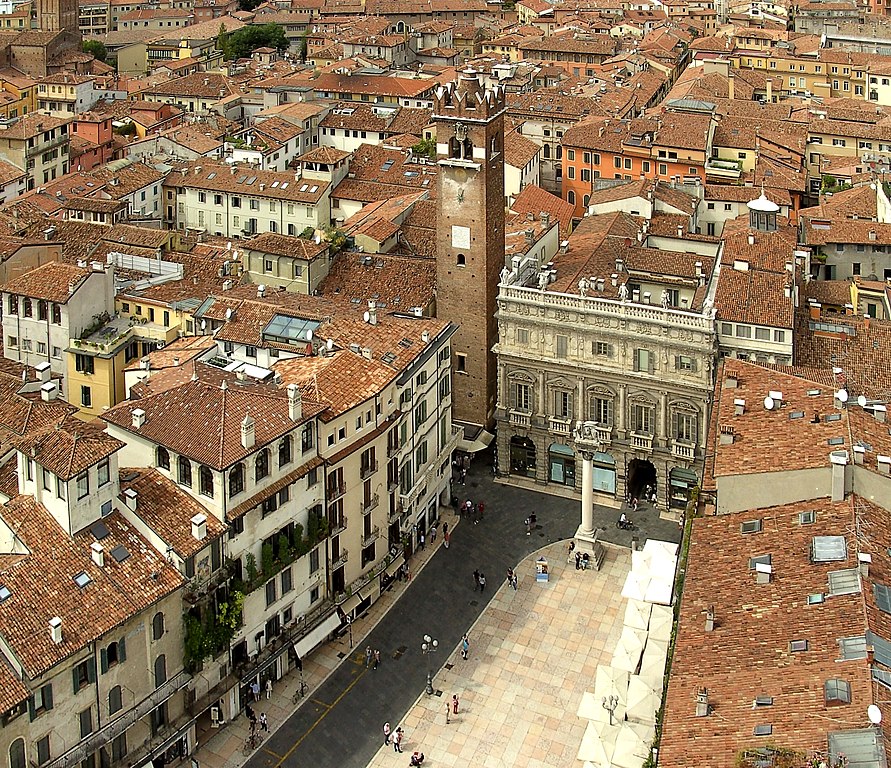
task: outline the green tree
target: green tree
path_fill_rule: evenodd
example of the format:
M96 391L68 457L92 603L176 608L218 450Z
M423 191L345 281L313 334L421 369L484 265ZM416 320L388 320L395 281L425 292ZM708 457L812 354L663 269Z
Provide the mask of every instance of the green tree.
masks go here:
M423 138L416 144L412 146L411 150L416 155L425 157L431 159L435 159L436 153L436 142L431 138Z
M85 40L82 44L82 49L84 52L92 54L96 59L102 62L106 61L108 54L106 46L100 40Z
M223 52L226 57L228 46L229 33L226 30L225 24L221 22L217 37L216 44L217 49Z
M239 8L240 10L249 12L252 11L261 4L264 0L239 0Z
M288 48L289 42L281 25L270 23L272 24L254 25L246 26L229 34L226 41L226 47L222 49L226 60L245 58L249 56L253 50L263 47L268 47L283 50Z

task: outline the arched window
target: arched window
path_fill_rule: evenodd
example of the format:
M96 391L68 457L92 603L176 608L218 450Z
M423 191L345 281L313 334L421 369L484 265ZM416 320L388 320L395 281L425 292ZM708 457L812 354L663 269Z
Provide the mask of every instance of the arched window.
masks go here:
M576 198L575 193L573 190L569 190L568 192L567 190L567 202L574 205L575 203Z
M18 738L10 744L9 753L9 768L26 768L25 753L25 744L23 738Z
M158 446L156 450L156 466L163 469L168 470L170 469L170 457L168 451L164 447Z
M108 695L108 701L109 715L114 714L122 709L122 690L120 686L116 686L111 688Z
M562 145L558 144L556 148L556 159L562 159Z
M200 490L201 494L210 498L213 498L214 494L214 488L213 473L211 469L202 465L199 470Z
M551 149L549 144L544 144L543 147L543 158L546 159L550 159L551 157Z
M583 206L587 208L589 204L590 199L590 195L585 194L583 198Z
M154 665L155 688L158 688L167 681L166 657L163 653L156 658Z
M462 267L466 266L466 258L464 254L458 253L456 259L457 266Z
M238 463L229 470L229 496L233 497L240 493L244 490L244 464Z
M180 484L191 488L192 484L192 477L191 462L186 458L181 455L178 459L178 480Z
M460 159L462 150L461 143L457 138L454 137L449 140L450 157L454 159Z
M269 475L269 453L268 449L264 448L257 455L255 463L255 482L258 482Z
M278 453L278 460L279 468L291 462L292 458L292 440L291 436L287 436L279 442Z
M164 616L162 612L157 612L154 616L152 622L152 640L159 640L163 635L165 630L164 621Z

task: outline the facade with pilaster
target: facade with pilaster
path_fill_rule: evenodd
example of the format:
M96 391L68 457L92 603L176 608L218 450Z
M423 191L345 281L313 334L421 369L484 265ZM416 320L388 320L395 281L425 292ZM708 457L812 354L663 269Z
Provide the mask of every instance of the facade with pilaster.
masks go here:
M716 349L715 316L707 297L707 271L699 261L691 280L675 279L673 293L662 290L662 306L649 304L651 294L666 277L644 276L631 265L639 255L629 254L615 262L621 269L604 280L582 278L577 293L567 286L531 287L515 283L517 274L506 269L498 297L498 475L513 483L539 485L560 493L582 491L582 460L574 436L577 422L591 423L584 449L592 452L594 501L617 506L627 498L656 493L658 508L679 510L686 506L690 490L700 482L699 468L704 454L708 408ZM555 258L556 273L560 273L562 254Z

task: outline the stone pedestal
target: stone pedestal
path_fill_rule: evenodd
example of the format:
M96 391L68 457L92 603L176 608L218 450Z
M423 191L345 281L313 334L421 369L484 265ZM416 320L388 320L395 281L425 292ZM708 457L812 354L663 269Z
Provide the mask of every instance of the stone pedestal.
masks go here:
M589 566L599 570L602 564L605 553L604 547L598 542L593 520L593 451L587 450L579 450L582 460L582 479L581 522L575 535L576 551L589 554Z

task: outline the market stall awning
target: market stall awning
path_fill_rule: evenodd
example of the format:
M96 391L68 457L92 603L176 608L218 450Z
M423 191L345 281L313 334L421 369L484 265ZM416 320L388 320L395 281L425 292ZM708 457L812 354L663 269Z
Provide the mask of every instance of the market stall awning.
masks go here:
M386 569L385 572L388 577L392 578L402 566L404 563L404 555L400 554L394 560Z

